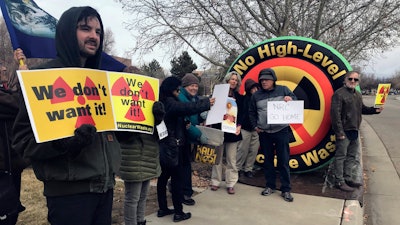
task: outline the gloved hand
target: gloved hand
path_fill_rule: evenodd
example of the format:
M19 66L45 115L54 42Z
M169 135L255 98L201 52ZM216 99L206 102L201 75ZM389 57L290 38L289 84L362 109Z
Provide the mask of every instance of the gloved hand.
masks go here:
M72 138L76 138L77 140L77 142L81 143L81 144L83 147L91 144L94 140L97 133L96 134L97 128L92 125L88 124L84 124L82 125L74 131L75 136Z
M77 156L83 148L93 143L97 133L96 134L97 129L93 125L87 124L83 124L83 125L76 129L75 129L74 133L75 135L73 137L67 138L62 139L54 141L53 144L55 147L60 148L69 152L74 156Z
M208 144L208 139L206 135L205 134L201 134L200 138L198 139L200 139L200 143L203 144Z
M161 122L164 118L165 114L165 111L163 103L159 101L155 101L157 102L154 102L152 110L155 120L155 124L157 125L161 123Z

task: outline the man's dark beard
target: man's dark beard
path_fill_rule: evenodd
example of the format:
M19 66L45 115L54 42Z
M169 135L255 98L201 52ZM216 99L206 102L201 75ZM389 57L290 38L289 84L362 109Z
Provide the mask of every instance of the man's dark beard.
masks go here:
M80 52L80 56L83 57L88 58L94 56L94 55L88 53L81 50Z

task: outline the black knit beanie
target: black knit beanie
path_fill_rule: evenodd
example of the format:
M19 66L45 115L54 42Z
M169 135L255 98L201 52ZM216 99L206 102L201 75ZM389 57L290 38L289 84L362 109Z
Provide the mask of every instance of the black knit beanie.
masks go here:
M169 77L168 77L161 83L160 90L160 95L173 96L172 92L180 87L181 83L181 82L178 78L171 76Z

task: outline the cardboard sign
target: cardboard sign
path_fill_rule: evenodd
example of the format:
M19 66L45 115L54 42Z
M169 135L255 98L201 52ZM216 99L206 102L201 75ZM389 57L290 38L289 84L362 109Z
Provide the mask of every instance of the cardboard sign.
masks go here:
M300 100L301 101L287 101L289 102L281 101L270 101L269 100L267 108L268 106L267 117L268 115L267 123L270 124L302 124L304 120L304 101Z
M37 143L73 136L74 130L84 124L90 124L96 127L97 131L118 130L140 132L152 134L154 129L154 118L152 112L152 104L158 100L158 79L135 74L110 72L83 68L64 68L60 69L30 70L17 71L19 80L34 134Z
M222 157L222 146L217 146L202 144L204 145L195 145L195 151L194 161L196 162L208 164L213 165L218 165L220 160L220 157Z
M236 133L237 121L238 107L235 99L231 98L229 98L227 99L226 108L226 113L224 114L221 126L221 130L228 133Z
M210 125L222 122L223 116L226 112L226 104L228 96L229 90L229 84L219 84L214 86L214 88L212 97L215 98L215 103L210 109L208 112L207 117L205 123L205 125Z
M379 108L384 105L387 97L389 93L391 85L390 83L386 84L379 84L377 89L375 101L374 106L375 108Z

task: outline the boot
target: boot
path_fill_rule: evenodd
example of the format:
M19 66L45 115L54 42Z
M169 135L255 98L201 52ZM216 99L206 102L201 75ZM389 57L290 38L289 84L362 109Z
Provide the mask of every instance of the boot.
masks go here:
M146 225L146 220L142 221L144 222L138 222L137 225Z
M339 189L346 192L353 192L355 189L349 186L344 182L339 182L334 186Z
M189 219L190 217L191 219L191 214L190 212L186 213L181 212L183 213L181 214L175 214L173 218L173 222L178 222Z

